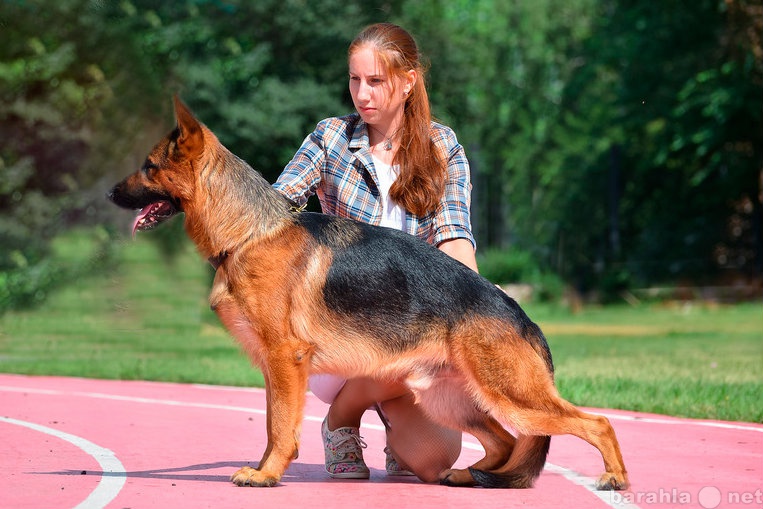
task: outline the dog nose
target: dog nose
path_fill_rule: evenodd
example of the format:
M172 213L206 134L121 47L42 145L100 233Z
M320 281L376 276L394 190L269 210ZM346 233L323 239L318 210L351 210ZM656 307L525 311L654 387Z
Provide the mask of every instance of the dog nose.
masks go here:
M118 189L119 185L117 185L112 188L106 193L106 198L111 201L115 203L116 203L118 194Z

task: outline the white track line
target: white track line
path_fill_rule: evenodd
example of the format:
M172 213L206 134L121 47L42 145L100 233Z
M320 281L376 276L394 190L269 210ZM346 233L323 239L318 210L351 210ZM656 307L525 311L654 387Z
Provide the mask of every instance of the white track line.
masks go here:
M57 390L0 386L0 391L33 393L60 396L65 395L139 403L253 413L261 415L266 414L264 409L226 405L188 402L90 392L66 392ZM754 432L763 432L763 428L741 424L674 418L666 419L625 415L594 410L587 410L611 419L639 423L667 425L686 425ZM572 470L546 462L545 470L560 475L570 482L590 492L608 506L617 509L639 509L637 505L629 503L624 500L615 500L611 492L594 490L595 481ZM112 495L108 490L109 483L102 483L78 508L102 507L115 497L125 481L125 476L115 476L107 479L118 482L119 486ZM6 418L0 418L4 421L22 425L63 438L86 450L84 446L78 445L78 440L100 451L105 451L119 467L114 472L124 472L124 469L111 452L78 437L30 423ZM194 387L213 390L225 390L260 393L265 391L260 388L245 388L221 386L212 386L196 384ZM483 450L479 444L463 440L463 447L475 450ZM385 431L383 426L364 423L364 427L377 431ZM324 417L305 415L305 421L322 422ZM105 472L109 470L94 453L88 452L100 462ZM98 491L105 486L104 491Z
M205 403L185 402L181 401L129 396L92 392L68 392L48 389L26 388L10 386L0 386L0 391L33 393L58 396L72 396L121 401L137 403L154 404L181 407L210 409L252 413L265 415L265 410L256 408ZM591 493L608 506L617 509L639 509L639 507L633 504L612 501L611 493L607 491L599 491L594 488L595 480L569 469L547 462L544 468L548 471L562 476L567 480ZM200 385L194 385L200 388L219 389L263 393L265 389L253 388L220 387ZM483 450L480 444L464 440L462 444L465 448L482 451ZM384 431L384 426L367 423L363 423L364 428L380 431ZM303 419L314 422L322 422L325 417L305 415Z
M674 425L690 425L702 427L706 427L747 431L763 433L763 427L757 427L748 425L731 423L695 420L677 418L669 419L652 418L609 413L596 410L588 412L604 416L611 420L620 420L639 423Z
M94 392L67 392L45 389L35 389L5 386L0 386L0 391L19 392L27 392L52 395L65 395L139 403L243 412L265 415L264 409L207 403L200 403L129 396L124 396ZM763 432L763 427L746 426L740 424L683 419L664 419L616 414L605 412L593 411L610 419L641 423L671 425L688 425L745 431ZM599 491L593 488L595 481L572 470L546 462L546 470L560 475L572 483L583 488L600 499L605 504L616 509L638 509L639 506L622 501L618 502L614 501L611 493L607 491ZM252 388L222 387L194 385L202 389L233 390L237 391L264 392L264 389ZM473 442L464 441L463 446L469 449L482 450L481 446ZM383 426L364 423L364 427L378 431L385 431ZM322 422L324 417L305 415L306 420L316 422ZM99 447L78 437L70 436L76 440L82 440L95 447ZM52 430L57 437L60 432L39 426L43 430ZM124 477L115 477L121 481L120 488L124 481ZM38 429L33 427L38 425L29 425L33 429ZM111 451L106 451L113 456ZM120 462L114 457L115 462ZM104 472L108 470L104 466Z
M0 421L28 428L41 433L47 434L70 443L94 458L99 464L103 473L97 487L88 495L86 499L76 506L75 509L97 509L105 507L118 495L126 481L126 472L122 464L112 451L97 445L83 438L51 428L34 423L0 416ZM55 391L45 391L50 393ZM27 390L26 392L35 392ZM67 394L62 392L59 394Z
M17 387L9 386L0 386L0 391L23 392L51 395L65 395L139 403L242 412L264 415L266 410L256 408L205 403L185 402L181 401L118 395L93 392L67 392L55 390ZM686 425L757 432L763 432L763 427L748 426L740 424L682 419L665 419L624 415L605 412L593 411L610 419L641 423L668 425ZM585 489L598 498L607 506L618 509L639 509L637 505L626 502L613 500L611 492L594 490L594 480L567 468L552 464L547 462L545 467L548 471L562 476L570 482ZM194 385L194 387L205 389L242 391L260 393L265 391L259 388L245 388L218 386ZM476 443L463 440L463 447L481 451L482 447ZM364 427L377 431L385 431L383 426L364 423ZM316 422L322 422L324 417L305 415L305 420ZM124 481L124 477L116 477L121 481L120 488ZM89 507L103 507L94 505ZM77 437L73 439L84 440Z
M98 487L76 509L102 508L114 499L124 484L127 476L123 466L112 452L79 437L35 424L4 417L0 417L0 421L23 426L58 437L71 443L93 456L100 464L104 472L111 472L111 476L103 477ZM148 404L242 412L264 415L266 410L257 408L204 403L188 402L91 392L69 392L49 389L29 388L10 386L0 386L0 391L13 392L22 392L58 396L73 396ZM639 423L666 425L685 425L755 432L763 432L763 427L740 424L676 418L666 419L625 415L586 409L590 412L605 416L609 419ZM606 505L615 509L640 509L637 505L628 502L624 499L617 500L610 491L598 491L593 488L595 481L572 470L546 462L545 470L560 475L570 482L585 489L598 498ZM214 390L224 390L263 393L265 389L201 385L197 384L193 387ZM469 449L482 451L482 447L477 443L464 440L463 446ZM385 430L383 426L364 422L363 427L380 432ZM305 415L305 421L322 422L324 417Z

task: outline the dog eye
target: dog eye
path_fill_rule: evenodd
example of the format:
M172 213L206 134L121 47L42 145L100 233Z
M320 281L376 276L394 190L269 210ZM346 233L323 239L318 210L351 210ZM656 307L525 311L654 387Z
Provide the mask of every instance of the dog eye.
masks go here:
M144 163L141 169L145 174L147 174L154 170L158 170L158 166L149 160L147 159Z

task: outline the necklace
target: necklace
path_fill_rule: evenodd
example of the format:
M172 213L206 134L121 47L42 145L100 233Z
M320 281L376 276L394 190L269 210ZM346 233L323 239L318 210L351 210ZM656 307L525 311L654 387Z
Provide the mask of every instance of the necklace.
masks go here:
M393 148L392 139L396 137L398 133L402 128L402 126L395 130L393 134L388 137L384 136L386 135L376 128L369 124L368 126L379 134L385 137L385 140L382 147L385 151L389 151Z

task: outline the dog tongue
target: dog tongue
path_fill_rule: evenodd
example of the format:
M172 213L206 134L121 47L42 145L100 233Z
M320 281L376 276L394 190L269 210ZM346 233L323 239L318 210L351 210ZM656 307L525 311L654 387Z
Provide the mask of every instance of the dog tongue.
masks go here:
M147 217L151 212L155 206L155 204L150 204L139 211L133 223L132 228L132 234L133 238L134 238L139 228L139 225L143 219Z

